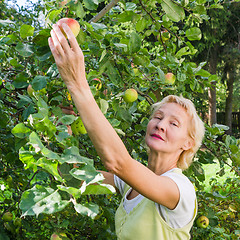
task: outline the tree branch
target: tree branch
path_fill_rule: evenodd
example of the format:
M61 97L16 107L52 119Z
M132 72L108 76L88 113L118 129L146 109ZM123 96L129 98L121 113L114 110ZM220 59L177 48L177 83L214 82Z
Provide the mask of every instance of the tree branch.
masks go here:
M112 0L109 4L102 9L98 14L91 19L90 18L89 23L93 22L94 23L95 23L100 19L113 7L121 0Z

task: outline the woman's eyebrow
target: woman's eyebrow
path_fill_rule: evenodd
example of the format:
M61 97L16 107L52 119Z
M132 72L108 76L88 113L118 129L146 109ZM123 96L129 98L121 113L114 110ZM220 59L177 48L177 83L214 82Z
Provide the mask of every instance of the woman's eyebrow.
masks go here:
M170 117L171 118L179 122L179 124L181 124L181 120L180 117L174 114L171 114ZM159 110L156 111L154 115L154 116L158 114L163 115L165 115L164 112L159 109Z

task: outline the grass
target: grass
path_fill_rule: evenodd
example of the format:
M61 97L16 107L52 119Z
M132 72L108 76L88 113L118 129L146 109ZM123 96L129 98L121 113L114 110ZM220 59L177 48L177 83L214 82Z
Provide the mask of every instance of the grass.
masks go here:
M202 166L205 172L205 179L204 183L206 192L208 190L210 190L210 185L209 183L212 178L218 179L216 180L221 184L223 184L228 177L233 177L235 176L233 172L229 171L232 169L230 167L225 164L224 168L225 170L225 174L223 176L219 176L219 174L217 174L220 170L220 164L217 162L213 164L205 164Z

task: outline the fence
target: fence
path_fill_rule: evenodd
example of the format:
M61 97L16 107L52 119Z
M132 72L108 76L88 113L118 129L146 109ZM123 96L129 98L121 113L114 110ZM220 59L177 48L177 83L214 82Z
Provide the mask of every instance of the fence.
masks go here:
M232 131L233 133L237 133L238 136L240 133L240 112L232 112ZM218 112L217 115L217 122L220 124L225 124L225 112Z

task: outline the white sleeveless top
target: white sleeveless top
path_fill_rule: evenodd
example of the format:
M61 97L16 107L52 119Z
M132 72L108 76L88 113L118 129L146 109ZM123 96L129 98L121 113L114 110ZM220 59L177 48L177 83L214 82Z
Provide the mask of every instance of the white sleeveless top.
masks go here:
M194 215L195 204L196 196L195 190L193 185L190 181L185 175L177 173L176 170L179 171L181 169L175 168L161 175L162 176L166 176L172 179L177 185L179 189L180 195L180 199L175 209L171 210L166 207L156 203L155 204L157 210L161 216L166 222L170 226L175 229L184 227L186 225L191 221ZM132 189L130 188L124 198L123 206L127 213L131 212L132 209L138 205L144 197L140 194L134 198L130 200L126 198ZM123 195L125 182L115 175L114 176L114 182L120 193Z

